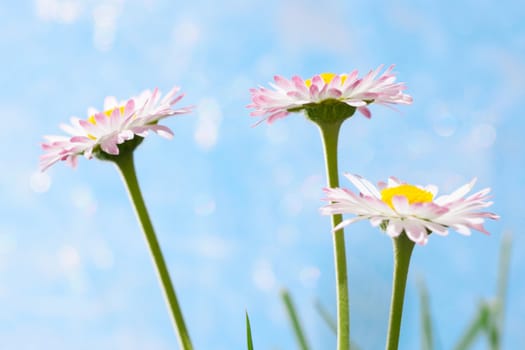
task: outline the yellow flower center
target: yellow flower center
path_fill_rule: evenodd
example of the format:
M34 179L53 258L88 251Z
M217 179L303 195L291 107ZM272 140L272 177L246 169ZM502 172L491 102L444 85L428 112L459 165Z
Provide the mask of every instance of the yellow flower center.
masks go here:
M119 107L114 107L116 108L109 109L103 112L108 118L110 117L114 110L118 108L119 109L121 114L123 114L125 109L124 105ZM93 115L89 116L87 120L89 122L93 124L94 125L96 125L96 121L94 113ZM93 140L96 140L97 138L91 134L88 134L87 137Z
M388 205L393 209L392 198L395 196L403 196L408 199L409 204L431 202L433 199L433 195L432 193L415 186L407 184L403 184L396 187L386 188L381 191L381 200Z
M118 108L119 109L121 114L123 114L125 109L124 105L119 107L117 107L104 111L103 113L108 117L110 117L114 110ZM95 125L96 125L95 115L90 115L87 120L91 123Z
M334 73L321 73L320 75L323 80L325 84L329 84L334 78L337 75ZM309 88L312 84L312 79L309 79L305 80L305 86ZM341 75L341 84L343 84L347 78L346 75Z

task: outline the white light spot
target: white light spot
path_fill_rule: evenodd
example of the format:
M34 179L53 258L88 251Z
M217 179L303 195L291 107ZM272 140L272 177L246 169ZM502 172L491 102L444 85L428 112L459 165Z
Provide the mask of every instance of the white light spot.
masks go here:
M61 272L67 279L72 290L81 293L85 291L86 287L86 282L82 275L81 266L81 257L78 250L74 247L69 245L63 245L57 253L58 263Z
M36 171L31 175L30 180L30 186L31 190L37 193L43 193L48 191L51 185L51 178L47 173L39 172L41 171Z
M201 30L199 26L195 22L189 18L185 18L180 21L177 21L177 23L173 29L173 36L174 42L181 46L181 48L190 49L196 45L200 39L201 35Z
M72 23L78 19L82 11L82 5L80 1L76 0L35 0L35 9L37 17L42 20L49 21L54 21L66 23Z
M216 144L218 140L219 129L222 118L222 113L218 102L212 98L204 98L199 102L197 126L194 136L197 145L202 149L206 151L212 149Z
M202 195L197 195L194 200L194 211L197 215L202 216L208 216L214 213L216 209L216 204L214 198L209 195L205 194L200 194Z
M81 8L79 3L75 1L63 1L59 15L60 20L64 22L65 23L73 23L79 16Z
M470 135L468 139L469 140L469 144L472 148L477 149L486 149L492 147L496 139L497 133L494 127L491 124L483 123L478 125L472 130Z
M316 286L321 273L319 268L318 268L314 266L307 266L303 268L302 268L300 272L299 277L300 280L303 285L304 286L308 288L313 288Z
M62 269L66 272L72 272L76 270L80 267L81 261L80 256L76 248L71 246L67 245L61 248L58 253L58 257L59 263Z
M459 174L455 173L451 173L447 172L440 176L440 178L444 179L444 182L440 185L439 189L439 193L444 194L448 194L453 192L470 180L466 180L465 177Z
M289 165L281 165L283 166L278 166L273 169L273 174L274 182L279 186L287 186L291 184L293 180L293 173Z
M434 129L437 134L441 136L446 137L452 136L455 132L457 127L457 120L455 117L451 116L443 116L436 120L434 125Z
M273 271L271 266L269 262L265 260L259 260L255 265L252 271L252 278L255 286L261 290L266 291L270 291L274 289L276 285L276 279Z
M323 181L324 181L323 177L319 175L311 175L305 179L302 185L301 190L302 195L305 199L314 200L319 200L322 196Z
M101 240L96 242L96 244L92 247L91 254L91 258L94 264L98 269L105 270L111 269L113 267L114 261L113 253L108 246L105 241Z
M12 235L5 233L1 233L0 236L0 255L8 254L12 252L16 249L17 244L16 240Z
M256 64L256 65L255 69L257 74L263 77L270 77L274 75L277 70L278 72L278 61L275 56L265 55L261 57L260 57Z
M298 230L294 227L288 226L282 226L277 229L277 239L280 244L285 245L290 245L294 243L299 235L299 234Z
M9 269L8 264L15 261L16 260L11 258L11 254L16 250L17 242L14 236L10 234L4 233L0 233L0 271L5 269ZM2 293L2 286L0 286L0 296Z
M358 156L360 157L362 164L366 164L370 163L374 160L375 154L375 150L371 147L370 147L368 143L366 143L360 147L359 154Z
M222 259L226 258L231 255L233 248L231 243L217 236L213 235L205 235L197 238L195 240L192 244L194 244L194 249L198 255L205 258L214 259Z
M85 187L78 187L73 189L71 193L71 199L75 207L88 214L92 214L96 212L97 206L96 200L94 198L92 192L89 188Z
M266 135L267 139L271 144L276 145L282 144L286 142L289 139L288 132L285 125L284 127L280 127L276 128L272 127L267 127L266 130Z
M431 109L431 114L430 118L432 121L432 126L434 130L439 136L446 137L452 136L455 133L458 126L458 122L457 118L450 114L446 105L441 105Z
M293 216L297 215L302 211L303 207L303 205L301 197L294 193L287 193L284 197L281 202L281 206L286 213Z
M169 50L168 55L164 54L163 55L168 57L169 62L167 65L170 71L169 74L173 74L178 75L186 73L194 63L194 51L203 40L203 33L202 26L195 19L187 17L179 17L174 22L174 26L172 30L172 39L170 45L166 48ZM206 77L197 72L193 71L192 75L193 81L196 81L200 83L205 83Z
M236 78L232 79L232 83L231 83L229 95L234 98L242 99L244 100L246 96L246 91L255 84L254 82L245 76L237 76ZM255 123L257 119L253 118L253 122Z
M279 40L282 40L282 46L289 50L309 50L314 47L325 52L342 53L348 52L355 46L358 36L355 36L344 16L342 11L337 11L337 8L329 2L313 2L308 6L303 6L301 1L283 1L279 3L282 7L278 9L277 16L275 24L279 33ZM314 23L323 23L323 26L315 25L311 25Z
M94 47L100 51L108 51L112 48L115 39L116 25L120 10L115 4L105 3L107 4L101 4L95 7L93 11L94 28L93 39Z
M407 138L408 139L405 145L409 154L414 158L422 157L432 151L433 145L431 141L431 136L425 131L419 130L415 130L409 134Z

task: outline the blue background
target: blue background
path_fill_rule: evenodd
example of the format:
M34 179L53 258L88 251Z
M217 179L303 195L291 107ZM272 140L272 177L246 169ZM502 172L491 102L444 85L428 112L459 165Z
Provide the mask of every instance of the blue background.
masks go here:
M1 121L0 174L0 339L3 349L174 349L177 345L146 247L117 171L111 164L81 159L75 171L59 163L43 176L36 172L42 134L59 134L58 124L74 115L85 117L88 106L100 108L107 94L123 99L158 85L164 92L177 84L188 94L180 105L196 104L197 112L165 121L176 133L172 142L151 135L136 153L138 174L197 349L244 349L244 310L249 310L257 349L291 349L296 346L278 295L282 286L291 289L314 349L334 349L336 340L312 307L318 298L335 314L335 295L329 219L318 214L325 179L320 140L316 127L298 113L271 125L252 126L256 120L248 116L249 88L271 81L274 74L310 76L322 72L349 72L357 67L363 74L382 63L395 63L400 81L405 81L415 104L401 107L399 113L373 105L371 121L357 115L343 125L340 146L340 168L379 182L392 174L415 184L435 183L444 194L478 176L477 190L490 185L501 221L486 224L491 236L475 233L469 238L452 232L448 237L431 236L428 246L416 247L408 283L401 349L420 348L419 310L416 283L422 277L428 284L441 349L450 349L475 312L479 299L494 296L499 248L504 232L514 235L504 349L525 347L525 241L523 237L525 181L523 122L525 87L525 9L519 1L361 1L240 1L96 0L34 0L0 4ZM352 337L365 349L382 349L386 330L391 281L391 240L367 223L358 223L346 230L350 277Z

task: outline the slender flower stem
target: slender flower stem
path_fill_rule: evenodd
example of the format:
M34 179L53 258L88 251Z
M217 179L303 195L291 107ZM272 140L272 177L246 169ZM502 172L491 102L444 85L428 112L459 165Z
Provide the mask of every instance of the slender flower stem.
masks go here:
M153 259L161 285L162 285L165 297L170 309L173 322L177 332L180 348L186 350L192 350L193 348L176 295L175 290L172 284L167 267L165 262L148 213L139 186L135 170L133 156L133 152L125 152L114 159L125 183L131 200L133 204Z
M404 232L401 235L393 239L394 262L393 281L392 293L386 349L389 350L397 350L399 341L400 330L402 318L403 307L406 283L412 251L415 243L409 239Z
M337 350L346 350L350 349L350 334L349 299L348 288L346 255L345 248L344 231L341 229L333 233L336 280L337 306ZM317 123L320 129L323 143L328 184L331 189L339 186L337 152L338 138L340 127L343 121L333 121L324 123L319 122ZM342 221L342 214L332 215L332 227L334 227Z

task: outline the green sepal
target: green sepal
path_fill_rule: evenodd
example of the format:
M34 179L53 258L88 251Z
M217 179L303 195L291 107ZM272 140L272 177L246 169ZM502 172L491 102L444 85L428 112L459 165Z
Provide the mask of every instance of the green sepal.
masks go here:
M341 123L345 120L353 116L356 110L356 108L338 100L334 99L328 99L318 103L312 103L302 106L308 119L317 124L324 124Z

